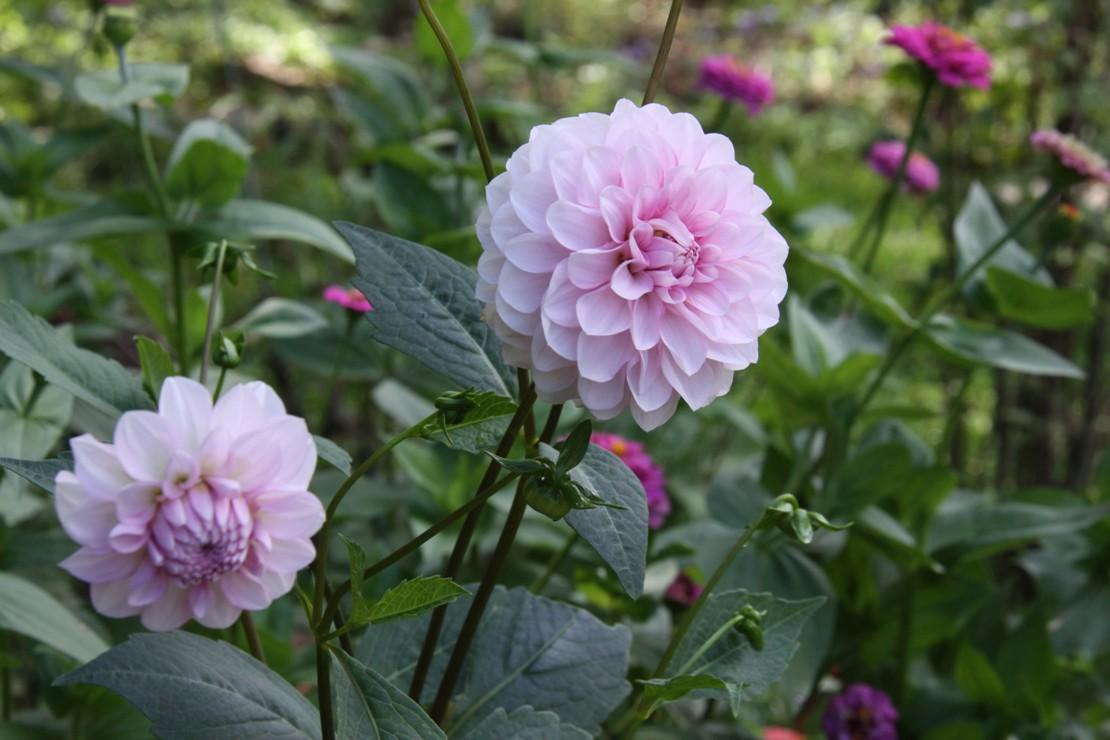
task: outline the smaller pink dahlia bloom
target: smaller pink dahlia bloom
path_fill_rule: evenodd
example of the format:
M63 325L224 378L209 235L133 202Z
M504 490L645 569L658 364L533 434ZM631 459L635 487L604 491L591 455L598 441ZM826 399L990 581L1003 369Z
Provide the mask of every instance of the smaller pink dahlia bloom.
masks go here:
M952 87L967 85L986 90L990 85L992 62L989 54L968 37L944 25L933 22L926 22L918 26L898 25L891 27L891 34L884 42L899 47L933 71L942 84Z
M686 572L681 572L667 588L664 594L665 600L686 606L692 605L701 595L704 590L704 586L696 582Z
M671 510L671 502L665 490L665 478L662 468L658 466L640 443L615 434L598 432L591 435L590 441L616 455L628 466L640 481L645 491L649 517L649 528L660 529Z
M97 611L112 618L139 615L145 628L158 631L176 629L192 618L213 629L231 626L243 610L261 610L292 588L297 572L315 559L311 538L324 523L324 511L318 498L307 490L317 459L315 445L303 419L289 415L273 390L261 381L232 387L214 406L207 388L189 379L175 376L163 382L157 412L133 410L120 416L110 445L86 434L71 440L75 469L55 476L55 507L64 530L82 547L59 565L91 586L91 602Z
M1034 132L1030 138L1031 144L1037 149L1051 153L1065 167L1073 171L1083 178L1110 184L1110 165L1105 158L1085 145L1073 136L1053 129L1045 129Z
M323 298L348 310L357 313L364 313L374 310L372 305L362 292L355 288L346 288L337 284L328 285L323 294Z
M911 153L904 175L904 182L910 191L920 196L936 190L939 185L939 172L935 164L922 154L916 151ZM888 179L892 179L896 176L900 162L905 152L905 143L899 140L875 141L868 153L868 162L872 169Z
M774 100L774 85L770 79L756 71L743 65L729 55L716 55L705 58L701 63L700 76L701 86L714 92L727 100L743 103L751 117L758 115L764 107Z

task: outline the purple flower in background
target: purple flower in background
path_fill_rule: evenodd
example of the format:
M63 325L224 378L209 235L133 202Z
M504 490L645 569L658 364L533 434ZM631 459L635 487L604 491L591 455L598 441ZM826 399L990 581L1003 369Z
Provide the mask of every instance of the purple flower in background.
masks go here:
M716 55L705 58L701 63L700 80L701 86L714 92L727 100L742 103L752 117L758 115L765 106L774 100L774 86L769 78L743 65L729 55Z
M899 47L933 71L942 84L952 87L967 85L986 90L990 85L992 62L989 54L968 37L944 25L933 22L927 22L918 26L896 25L891 28L891 34L884 42Z
M1031 144L1037 149L1051 153L1064 166L1082 177L1110 184L1110 167L1106 159L1072 136L1053 129L1035 131L1030 138Z
M919 152L913 152L907 164L904 181L911 192L920 195L935 191L939 184L939 173L935 164ZM868 162L872 169L889 179L894 179L905 150L905 144L897 139L874 142L868 153Z
M683 572L678 575L667 588L664 595L665 600L686 606L692 605L700 596L705 588Z
M649 516L649 528L660 529L671 510L671 504L665 490L665 478L662 468L658 466L640 443L615 434L598 432L591 435L591 442L611 452L621 459L635 474L643 486L646 494Z
M324 289L323 296L325 300L336 304L350 311L357 313L365 313L373 310L373 306L360 290L353 288L346 288L337 284L333 284Z
M849 685L843 692L831 699L822 720L822 726L828 740L897 740L896 722L898 714L887 693L863 683Z

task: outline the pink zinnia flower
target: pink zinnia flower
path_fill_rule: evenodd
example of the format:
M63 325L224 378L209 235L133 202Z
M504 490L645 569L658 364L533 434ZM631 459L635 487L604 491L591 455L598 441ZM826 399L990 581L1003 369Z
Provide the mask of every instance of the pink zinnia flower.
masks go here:
M685 573L681 571L667 588L664 594L666 600L687 606L692 605L700 596L704 590L704 586L698 583Z
M939 173L936 165L921 153L916 151L911 154L905 170L903 181L911 192L921 195L934 191L939 185ZM868 154L868 162L872 169L889 179L893 179L897 173L900 162L905 152L905 144L898 140L876 141L871 147Z
M325 520L321 503L307 488L316 464L316 446L303 420L289 415L271 388L258 381L231 388L214 406L206 388L188 378L172 377L163 382L158 411L125 412L116 425L112 444L101 443L87 433L70 441L76 469L57 474L55 504L63 529L82 547L60 565L77 578L90 583L93 607L111 618L138 615L149 630L175 630L191 618L210 628L231 626L242 610L260 610L292 588L296 573L314 559L312 537Z
M805 736L802 733L790 728L778 726L768 726L763 729L763 740L805 740Z
M373 306L361 291L355 288L346 288L337 284L333 284L326 287L323 293L323 298L348 310L357 313L365 313L373 310Z
M478 219L477 232L483 247L477 292L509 364L531 369L540 397L551 403L578 399L595 418L610 419L629 407L641 428L654 429L673 415L680 397L696 410L729 390L734 372L757 360L757 337L777 322L787 283L783 265L788 249L784 240L762 214L771 201L754 183L751 170L736 163L733 146L725 136L704 133L696 118L686 113L673 114L660 104L641 107L622 99L611 115L589 113L533 128L529 141L514 153L505 171L486 187L488 207Z
M774 86L769 78L743 65L729 55L714 55L706 58L702 61L700 71L700 83L702 87L711 90L727 100L743 103L752 117L758 115L764 106L772 102L774 98Z
M968 37L946 26L933 22L926 22L918 26L896 25L891 28L891 34L884 42L899 47L933 71L941 83L951 87L967 85L986 90L990 85L992 61L989 54Z
M591 435L590 441L616 455L628 466L641 482L645 491L649 517L649 528L660 529L671 510L671 503L665 489L665 478L662 468L658 466L640 443L615 434L598 432Z
M1110 166L1105 158L1085 145L1073 136L1053 129L1045 129L1034 132L1030 138L1031 144L1036 148L1050 153L1055 156L1059 163L1085 179L1089 178L1101 182L1110 184Z

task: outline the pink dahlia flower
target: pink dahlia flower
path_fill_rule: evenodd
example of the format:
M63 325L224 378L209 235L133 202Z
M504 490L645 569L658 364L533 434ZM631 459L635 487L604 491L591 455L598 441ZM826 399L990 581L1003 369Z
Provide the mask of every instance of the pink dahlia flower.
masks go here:
M897 46L932 70L942 84L952 87L967 85L986 90L990 85L992 62L989 54L968 37L946 26L933 22L927 22L918 26L896 25L891 28L891 34L884 43Z
M692 605L701 595L705 587L698 583L685 573L679 573L665 591L664 598L669 601L686 606Z
M696 410L729 390L734 372L757 360L757 338L776 322L788 284L783 266L788 245L762 214L771 202L753 182L752 172L735 161L733 146L725 136L704 133L695 117L656 105L641 107L622 99L610 115L589 113L533 128L529 141L513 154L507 169L486 187L488 207L478 219L477 232L483 246L477 291L510 365L532 369L539 395L548 402L579 400L595 418L610 419L629 408L640 427L653 430L673 415L680 397Z
M271 387L257 381L230 389L214 406L206 388L188 378L176 377L164 381L157 411L130 411L118 420L111 445L85 434L70 441L76 469L57 474L55 504L63 529L82 547L60 564L67 572L90 584L94 609L110 617L140 616L145 628L162 631L178 628L191 618L212 629L230 626L243 610L260 610L291 589L297 572L312 561L316 552L310 539L325 521L321 503L307 488L316 464L316 446L303 420L289 415Z
M714 55L706 58L702 61L700 71L700 83L702 87L711 90L727 100L743 103L751 117L758 115L763 108L774 100L774 85L769 78L743 65L729 55Z
M1085 179L1091 179L1110 184L1110 166L1106 159L1072 136L1053 129L1035 131L1030 138L1031 143L1035 148L1052 153L1061 165Z
M590 441L616 455L628 466L640 481L645 491L647 502L650 528L657 529L661 527L671 510L671 502L665 490L665 478L662 468L658 466L640 443L615 434L598 432L591 435Z
M355 288L346 288L337 284L333 284L326 287L323 293L323 298L348 310L357 313L365 313L373 310L373 306L361 291Z
M912 152L908 161L904 175L904 182L911 192L921 195L934 191L939 185L939 173L935 164L919 152ZM896 176L900 162L905 152L905 144L898 140L876 141L871 147L868 154L868 162L872 169L888 179L892 179Z

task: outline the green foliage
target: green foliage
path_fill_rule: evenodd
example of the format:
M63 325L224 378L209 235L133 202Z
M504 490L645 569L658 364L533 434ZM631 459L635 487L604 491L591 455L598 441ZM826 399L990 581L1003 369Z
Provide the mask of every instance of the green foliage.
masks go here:
M110 648L103 638L75 616L52 596L34 583L8 573L0 573L0 630L9 630L26 636L51 647L79 662L83 663L94 659Z
M220 122L208 118L190 122L175 143L167 165L165 184L168 195L178 201L208 206L219 206L232 199L239 191L249 167L251 148L233 129Z
M165 378L175 375L173 361L167 350L159 342L144 336L135 336L135 343L138 350L144 388L153 399L158 399L162 384Z
M390 684L385 678L356 659L338 650L331 655L331 673L335 688L336 736L344 740L369 739L421 740L446 737L443 732L425 713L422 708L399 689Z
M1093 293L1088 288L1059 288L1047 286L1040 282L1004 268L989 267L986 272L986 284L1001 316L1029 326L1048 329L1066 329L1090 323L1093 319L1095 302Z
M189 67L182 64L132 63L127 65L127 83L123 82L118 69L108 69L78 75L74 82L75 91L83 102L106 111L152 100L165 104L182 95L189 82Z

